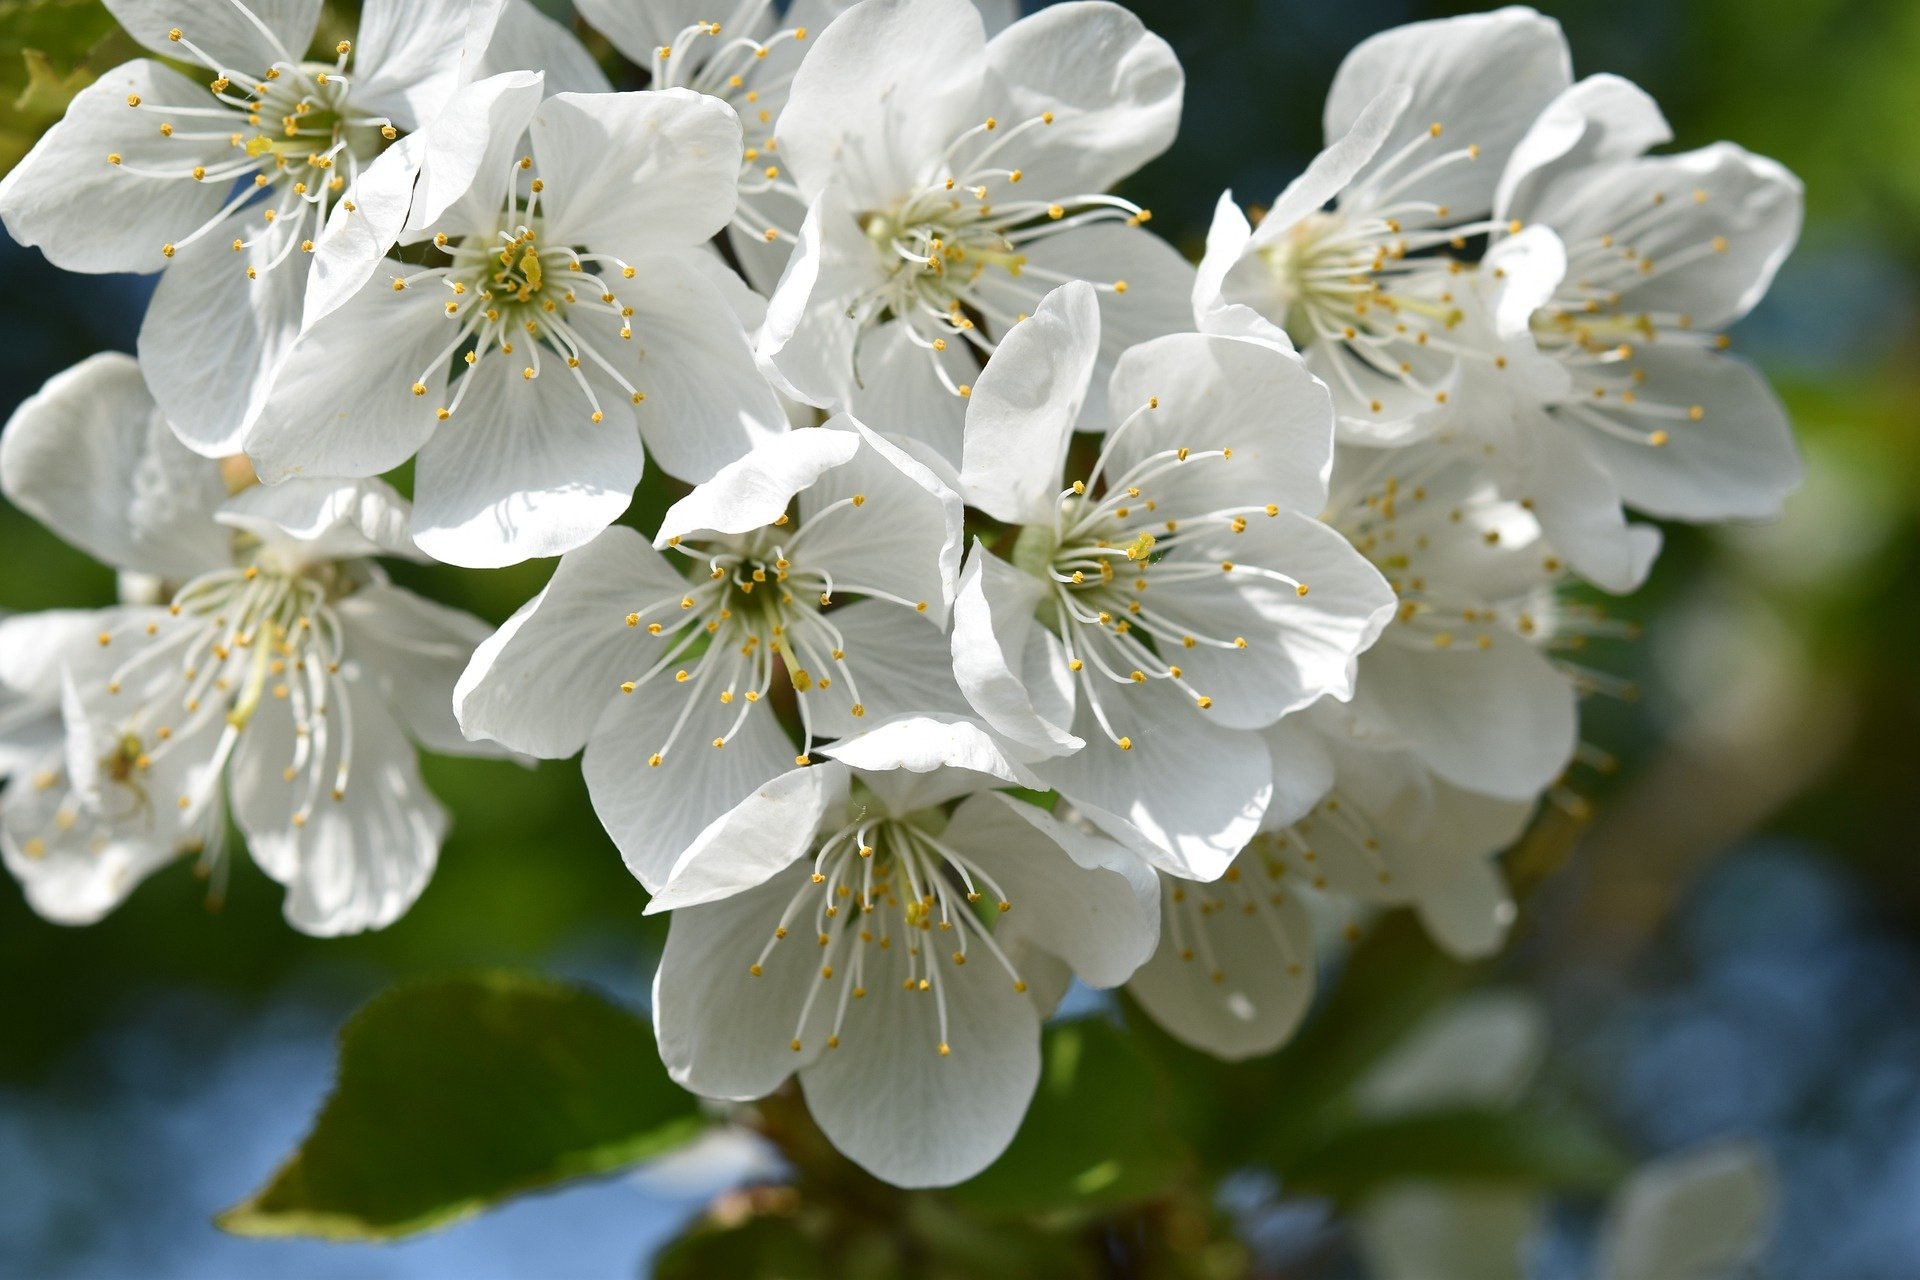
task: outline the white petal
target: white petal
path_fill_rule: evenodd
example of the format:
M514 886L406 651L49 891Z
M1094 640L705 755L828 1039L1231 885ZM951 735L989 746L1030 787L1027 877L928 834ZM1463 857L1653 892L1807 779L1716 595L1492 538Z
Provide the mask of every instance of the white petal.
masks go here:
M39 246L52 263L67 270L89 272L154 272L168 265L162 246L179 241L208 221L224 203L228 193L221 182L194 182L187 174L196 165L211 168L231 155L226 138L162 137L157 113L128 107L129 96L156 108L202 108L212 100L203 87L155 61L136 60L110 70L75 96L66 113L0 183L0 214L10 235L22 245ZM177 179L142 176L137 171L179 173ZM120 155L121 164L109 163L109 155Z
M1577 693L1573 685L1534 646L1499 625L1484 630L1487 646L1482 649L1466 627L1450 648L1431 648L1418 639L1402 643L1397 636L1372 647L1361 659L1355 712L1406 743L1430 770L1457 786L1507 800L1531 800L1555 781L1571 759L1578 735Z
M290 782L283 776L293 757L295 740L291 713L285 702L264 703L241 737L232 765L234 815L262 869L288 887L284 913L293 927L317 936L338 936L387 926L407 910L432 876L448 817L420 778L416 753L370 682L350 676L347 683L353 727L348 779L339 801L323 793L304 826L291 822L308 786L304 774ZM323 769L332 774L343 735L332 737Z
M799 1020L809 988L820 982L813 940L800 936L775 945L758 978L749 972L794 895L806 887L809 868L802 863L757 889L673 913L668 939L654 980L654 1021L660 1055L672 1078L697 1094L728 1099L752 1099L772 1092L792 1073L823 1052L834 1006L830 1000L817 999L805 1025ZM799 1052L790 1046L796 1038L802 1042Z
M954 471L962 465L964 430L968 401L951 389L934 368L937 362L955 388L970 384L981 373L978 356L965 341L950 341L945 352L933 352L922 344L928 341L902 320L889 319L860 333L852 371L852 384L843 398L856 418L895 438L924 443Z
M924 607L927 618L943 625L956 592L962 544L963 510L961 500L929 467L851 418L835 418L824 429L850 429L860 440L860 448L843 464L828 471L798 496L802 525L807 531L803 561L832 573L836 591L880 591Z
M634 308L632 341L614 341L589 323L578 323L577 330L647 398L632 410L653 461L669 474L693 484L705 480L754 447L785 432L787 420L774 392L757 369L749 339L730 301L694 255L656 254L634 261L644 286L622 297Z
M1511 490L1527 500L1551 543L1583 578L1608 591L1626 593L1636 589L1645 578L1658 544L1639 537L1626 521L1616 483L1578 437L1592 434L1538 413L1523 422L1526 432L1517 471L1508 482Z
M1171 518L1273 504L1295 511L1317 513L1325 503L1332 458L1333 420L1329 395L1298 358L1261 343L1203 334L1175 334L1135 347L1123 356L1113 374L1111 397L1115 426L1137 414L1111 446L1108 474L1115 478L1151 455L1187 448L1195 452L1230 449L1233 457L1195 460L1152 480L1149 493Z
M1614 401L1584 404L1585 411L1624 422L1635 435L1644 435L1649 425L1666 431L1666 445L1657 448L1597 430L1583 431L1583 445L1595 455L1629 504L1654 516L1706 522L1777 517L1786 496L1800 486L1805 472L1785 409L1763 375L1740 358L1694 347L1643 347L1633 362L1646 378L1632 387L1642 405L1660 404L1685 412L1697 405L1703 413L1699 421L1663 419L1656 424Z
M677 860L645 910L648 915L714 901L763 885L808 852L824 817L846 803L850 772L845 766L830 762L795 768L766 782L710 824Z
M1356 657L1375 641L1391 617L1397 598L1376 569L1335 531L1308 517L1284 510L1271 518L1255 512L1241 534L1223 528L1205 531L1181 542L1161 563L1173 566L1234 566L1231 571L1153 585L1148 602L1167 624L1193 636L1246 644L1225 648L1201 642L1177 655L1189 685L1215 702L1205 714L1230 728L1259 728L1326 695L1342 700L1352 695ZM1262 576L1261 569L1283 574L1309 589L1303 597L1292 583Z
M1170 872L1204 880L1217 878L1258 830L1273 791L1272 766L1263 741L1255 734L1226 728L1195 708L1186 694L1158 682L1118 689L1104 704L1115 732L1129 738L1132 747L1124 751L1108 739L1091 713L1083 690L1073 729L1088 745L1077 754L1032 765L1034 771L1110 834Z
M822 754L858 769L883 775L889 771L923 776L945 771L975 775L985 783L1002 783L1042 789L1042 784L1020 763L1010 758L1001 742L976 719L971 716L939 711L899 715L823 749Z
M270 485L295 475L372 476L391 469L414 454L436 429L436 410L447 402L446 369L435 360L452 336L441 296L425 287L394 292L387 275L399 276L396 263L341 307L322 318L294 341L275 371L272 390L245 444L261 478ZM427 394L413 394L415 384L427 386Z
M621 392L590 367L580 370L594 387L605 420L592 422L592 406L580 386L550 353L541 377L524 380L512 359L495 352L464 376L477 380L456 414L419 450L415 482L415 529L418 546L436 559L469 567L497 567L534 557L558 555L584 544L625 512L644 467L644 453Z
M410 537L408 503L389 485L378 478L350 481L301 478L276 486L251 486L229 500L216 515L224 526L246 530L268 546L280 564L293 568L334 560L383 555L420 559Z
M1289 1039L1309 1008L1315 989L1315 959L1312 921L1303 900L1291 885L1269 880L1259 860L1249 857L1240 861L1247 884L1229 889L1166 878L1161 944L1149 961L1134 975L1126 988L1156 1022L1180 1041L1230 1062L1270 1053ZM1219 902L1221 906L1203 913L1193 908L1193 902Z
M128 33L148 48L167 57L188 61L190 56L180 43L172 42L168 32L179 28L185 40L224 65L221 69L249 77L260 75L277 62L301 63L306 57L320 16L321 0L248 0L244 6L229 0L107 0L107 7Z
M979 14L967 0L869 0L835 19L816 39L796 74L779 126L780 149L803 194L811 201L831 182L842 186L855 207L883 209L931 176L926 170L958 133L985 120L981 94L985 63L985 35Z
M633 530L615 525L585 545L562 556L548 584L477 648L454 693L453 706L466 735L493 739L513 749L546 758L561 758L579 751L622 680L637 673L641 660L624 617L646 602L684 589L685 580Z
M836 1048L825 1051L799 1073L811 1115L837 1148L874 1175L901 1187L949 1186L974 1175L1000 1155L1017 1131L1037 1082L1040 1064L1038 1015L1032 1000L1016 991L1004 970L982 958L966 966L945 965L939 979L948 1019L943 1041L933 991L906 990L889 977L876 975L865 998L850 1002Z
M673 47L687 27L729 16L726 9L707 0L593 0L579 0L576 6L582 18L608 40L622 56L644 68L651 65L660 47ZM750 31L735 31L730 24L722 24L728 36L763 36L758 24ZM699 56L700 45L695 45L692 56Z
M539 71L511 71L493 75L461 88L417 136L420 173L405 226L416 231L444 223L450 230L492 229L505 199L510 167L515 157L524 154L525 131L547 88Z
M979 376L967 406L961 480L967 502L997 519L1012 524L1050 523L1054 514L1066 448L1085 401L1100 341L1100 316L1093 289L1083 282L1072 282L1049 293L1030 318L1011 329Z
M582 766L595 810L634 875L652 892L661 889L680 856L711 823L769 780L793 768L794 750L769 707L753 706L723 750L711 744L734 728L738 710L701 689L699 681L678 683L663 676L639 686L632 695L617 696L603 712L586 745ZM656 753L662 757L658 766L648 763Z
M1136 856L1110 840L1081 831L1032 804L995 792L974 795L961 803L940 838L999 884L1012 908L995 923L995 940L1019 938L1068 962L1082 981L1096 988L1114 987L1126 981L1153 952L1159 939L1160 895L1157 875Z
M1003 113L1009 124L1053 111L1054 123L1026 134L1016 156L1030 190L1044 195L1102 192L1170 147L1180 123L1184 75L1172 48L1131 13L1116 4L1071 4L1047 8L1013 24L989 41L986 52L990 83L1007 105Z
M1551 1032L1545 1010L1534 997L1515 991L1492 990L1469 993L1429 1014L1404 1035L1390 1051L1370 1067L1354 1088L1356 1104L1370 1118L1413 1115L1451 1108L1505 1108L1513 1105L1534 1082L1546 1056Z
M60 754L56 749L29 768L56 782L45 788L15 783L4 811L0 811L0 857L21 885L28 903L41 917L63 925L93 924L118 906L143 880L184 853L172 816L151 805L142 813L130 810L140 802L132 796L114 796L114 804L129 807L128 820L115 822L80 806L76 797L59 784Z
M1188 331L1194 326L1190 302L1196 271L1176 249L1148 229L1103 221L1035 240L1024 247L1028 271L1017 279L990 273L978 286L983 297L1016 316L1033 310L1041 272L1102 285L1125 281L1127 291L1100 290L1100 358L1089 389L1082 430L1104 430L1135 406L1115 402L1110 408L1106 396L1109 376L1122 353L1132 346L1166 334Z
M817 683L805 697L809 719L817 737L844 737L875 728L881 721L903 715L925 713L966 716L972 712L951 676L948 639L944 628L929 617L889 601L870 598L831 609L822 615L839 637L837 645L845 654L845 673L828 668L832 686L822 691ZM807 643L823 661L819 641L809 639ZM856 700L864 708L861 718L850 715Z
M1046 591L1044 584L988 552L977 542L963 569L953 613L952 655L955 677L970 705L991 728L1031 754L1050 756L1079 750L1085 743L1067 728L1072 714L1072 692L1065 673L1066 661L1056 642L1048 647L1034 614Z
M1800 180L1778 164L1729 143L1718 143L1695 151L1590 167L1543 185L1522 216L1550 224L1570 246L1588 246L1636 219L1620 239L1640 256L1645 277L1635 276L1620 287L1619 308L1627 315L1643 312L1677 312L1689 316L1693 326L1708 331L1723 328L1747 313L1763 295L1798 238L1805 197ZM1685 262L1662 270L1663 264L1684 254Z
M1538 1232L1549 1205L1533 1188L1523 1185L1400 1182L1370 1194L1358 1214L1357 1234L1362 1253L1378 1280L1433 1280L1438 1277L1484 1280L1524 1280L1528 1241Z
M114 610L63 609L11 615L0 620L0 686L43 709L58 710L62 694L62 671L69 654L84 651L104 629L110 633L117 618Z
M453 701L456 684L478 645L489 635L485 621L389 584L377 583L359 589L333 605L348 635L347 647L363 670L363 678L375 683L388 707L412 739L427 749L448 754L499 754L491 744L467 740L454 716Z
M1207 318L1227 305L1222 295L1228 272L1239 262L1251 241L1253 229L1246 215L1235 201L1230 188L1219 196L1206 239L1202 259L1198 267L1191 297L1196 327L1207 332Z
M1320 735L1305 716L1288 716L1262 731L1274 767L1274 793L1265 817L1264 830L1276 830L1293 824L1310 813L1328 793L1335 781L1335 764Z
M427 141L426 133L408 134L361 169L350 198L335 203L314 250L303 303L301 326L309 326L350 300L375 274L389 250L397 243L406 223Z
M1536 188L1555 174L1587 165L1629 159L1671 140L1671 129L1653 99L1644 90L1617 76L1602 74L1585 78L1568 88L1546 107L1515 148L1500 179L1495 202L1495 219L1503 222L1511 217L1513 209L1531 206Z
M538 175L546 183L545 232L551 242L592 245L596 250L631 259L658 248L692 247L715 235L733 216L742 149L740 118L720 100L682 89L620 94L556 94L540 106L529 128ZM611 155L626 157L620 165L607 163Z
M217 467L182 448L155 408L132 358L103 352L56 376L17 409L0 438L0 484L9 500L73 544L115 568L183 579L230 561L226 536L210 515L226 495Z
M258 236L238 254L231 249L232 240L249 237L258 224L242 211L200 240L178 251L171 267L161 275L141 327L138 347L144 374L154 397L183 442L200 454L216 458L241 451L250 427L269 401L275 371L298 336L305 304L306 264L290 260L272 267L272 259L288 246L281 236Z
M1640 1170L1614 1198L1602 1234L1598 1275L1604 1280L1713 1280L1751 1267L1767 1242L1780 1195L1777 1180L1763 1151L1746 1142L1730 1142L1658 1160Z
M1323 121L1327 140L1343 137L1368 104L1392 84L1408 85L1412 101L1379 149L1380 165L1439 123L1444 131L1416 156L1417 162L1475 144L1479 158L1459 161L1430 174L1419 183L1418 198L1449 206L1453 217L1468 221L1491 209L1493 189L1508 155L1538 113L1572 82L1570 54L1557 22L1516 5L1491 13L1408 24L1377 34L1357 46L1342 63L1328 98Z
M1410 85L1398 83L1384 87L1360 112L1345 131L1318 153L1307 169L1281 192L1251 239L1256 248L1273 244L1284 238L1301 220L1333 202L1376 156L1406 111L1412 92Z
M1492 274L1499 282L1491 291L1490 317L1495 335L1503 340L1528 336L1532 314L1550 302L1567 273L1567 252L1562 240L1544 225L1533 225L1512 236L1503 238L1490 249L1482 263L1483 271Z
M796 431L770 439L742 458L726 466L671 507L662 518L654 545L665 546L671 539L703 533L745 533L770 524L786 512L796 494L816 482L825 473L850 461L863 445L862 437L853 430L820 428Z
M494 4L462 0L365 0L352 52L352 103L361 114L385 116L404 131L416 130L433 120L471 72L463 62L463 51L476 55L493 37Z
M541 70L549 92L603 93L612 91L606 76L574 33L541 12L530 0L506 0L494 25L492 40L475 66L475 80L509 70Z
M861 342L860 324L847 311L860 294L885 281L883 269L855 215L848 192L834 185L817 197L809 207L781 280L769 298L766 320L756 342L756 354L777 386L794 398L826 408L844 407L856 385L856 343Z

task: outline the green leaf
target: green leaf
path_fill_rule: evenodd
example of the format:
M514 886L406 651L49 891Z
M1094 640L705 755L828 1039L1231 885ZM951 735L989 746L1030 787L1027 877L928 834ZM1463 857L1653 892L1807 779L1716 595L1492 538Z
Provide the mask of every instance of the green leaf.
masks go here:
M1280 1169L1290 1190L1324 1194L1348 1203L1381 1186L1408 1180L1506 1184L1565 1191L1603 1191L1619 1183L1629 1164L1616 1146L1586 1119L1570 1113L1459 1109L1353 1124Z
M94 81L101 71L140 53L137 47L119 28L99 0L0 0L0 100L7 108L0 126L0 173L8 169L32 146L43 130L61 116L74 95Z
M256 1236L310 1235L339 1240L386 1239L451 1223L513 1195L569 1179L607 1172L660 1154L692 1137L702 1125L696 1102L665 1076L647 1021L587 990L526 975L496 973L400 986L373 999L343 1029L337 1083L306 1140L261 1191L220 1216L218 1225L233 1233Z
M1191 1155L1171 1127L1162 1104L1164 1085L1128 1034L1103 1020L1088 1019L1054 1025L1046 1034L1043 1072L1032 1104L1009 1150L991 1167L955 1191L958 1199L969 1207L996 1212L1040 1213L1095 1210L1155 1196L1176 1182L1191 1167Z

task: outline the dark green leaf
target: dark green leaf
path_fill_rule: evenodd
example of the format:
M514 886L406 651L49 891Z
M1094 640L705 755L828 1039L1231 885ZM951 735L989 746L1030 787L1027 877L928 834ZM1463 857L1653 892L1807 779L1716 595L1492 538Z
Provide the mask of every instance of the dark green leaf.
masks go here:
M630 1165L678 1145L696 1133L701 1123L695 1101L666 1078L647 1021L589 991L526 975L499 973L403 986L376 997L342 1031L337 1083L307 1139L264 1189L218 1219L227 1231L256 1236L309 1235L335 1239L382 1239L446 1224L517 1193Z
M963 1204L993 1211L1036 1213L1094 1209L1151 1197L1167 1188L1187 1169L1191 1158L1167 1121L1161 1082L1127 1034L1102 1020L1091 1019L1058 1024L1047 1031L1042 1076L1030 1110L1008 1151L990 1168L956 1191Z
M1626 1171L1625 1158L1592 1124L1573 1114L1471 1109L1460 1109L1353 1124L1319 1146L1303 1152L1280 1171L1290 1190L1328 1195L1349 1203L1375 1188L1406 1180L1511 1184L1546 1190L1599 1192L1615 1185Z

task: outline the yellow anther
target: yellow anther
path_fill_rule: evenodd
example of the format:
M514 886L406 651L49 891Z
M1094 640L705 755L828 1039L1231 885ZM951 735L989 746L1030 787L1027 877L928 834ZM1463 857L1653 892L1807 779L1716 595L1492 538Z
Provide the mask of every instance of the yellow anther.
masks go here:
M1130 736L1122 736L1116 742L1116 746L1123 751L1131 751L1133 744Z

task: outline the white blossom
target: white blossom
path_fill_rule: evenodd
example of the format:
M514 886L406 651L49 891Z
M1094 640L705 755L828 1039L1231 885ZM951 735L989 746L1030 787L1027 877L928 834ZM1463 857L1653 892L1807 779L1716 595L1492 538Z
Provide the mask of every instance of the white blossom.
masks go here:
M9 783L0 830L7 862L43 915L70 923L93 920L117 904L143 876L190 848L217 869L229 804L256 863L287 887L286 916L302 931L330 935L384 926L404 912L431 876L447 818L419 778L415 746L470 752L449 711L453 681L486 628L477 620L393 586L371 556L411 554L405 502L383 484L310 481L227 496L217 464L191 455L171 436L128 357L102 354L61 375L19 409L0 441L0 478L8 498L78 546L121 570L173 583L169 603L14 617L0 624L0 683L39 711L44 753ZM53 707L59 707L59 734L45 735Z
M970 402L961 481L968 502L1017 530L1006 558L977 542L967 560L955 613L953 660L960 686L979 715L1081 812L1176 873L1214 879L1257 829L1271 792L1271 772L1257 730L1325 695L1350 697L1356 657L1388 622L1394 599L1376 570L1316 517L1326 498L1333 426L1326 392L1292 354L1260 341L1180 333L1137 346L1121 356L1111 380L1112 421L1090 466L1068 461L1071 436L1095 374L1101 326L1091 287L1077 282L1055 292L1001 344Z
M562 757L585 748L583 766L597 812L636 876L653 891L699 832L772 777L812 760L815 744L898 714L931 710L926 672L946 669L944 629L960 547L960 502L923 465L862 426L844 419L775 438L720 472L668 511L653 548L630 529L615 527L562 558L551 583L480 647L454 696L463 730L539 757ZM789 707L799 746L789 738L782 705Z
M780 167L809 210L790 264L771 300L759 351L789 394L925 440L957 463L965 397L995 343L1057 283L1084 278L1098 283L1105 323L1104 360L1143 338L1186 327L1192 271L1173 249L1141 227L1147 211L1105 191L1169 145L1178 125L1183 76L1170 48L1118 5L1088 2L1049 7L987 38L980 15L968 0L863 0L830 24L803 61L777 125Z
M698 482L787 425L779 404L759 374L718 264L701 247L731 216L740 144L739 121L723 103L682 90L619 94L561 94L541 101L538 75L510 72L487 82L498 90L482 157L464 188L438 189L427 174L411 217L435 251L425 267L392 263L341 308L317 322L294 344L277 374L266 414L247 447L269 484L297 474L377 475L418 453L415 487L420 546L440 560L487 568L574 549L595 535L627 508L648 452L669 473Z
M707 830L649 910L673 906L678 883L703 882L687 901L703 903L711 878L748 872L752 887L697 905L677 905L654 987L654 1015L662 1056L675 1079L702 1095L736 1100L764 1096L796 1073L813 1117L839 1149L873 1173L903 1187L947 1185L972 1176L998 1156L1016 1132L1039 1077L1039 1026L1073 973L1091 986L1116 986L1154 949L1157 916L1152 874L1121 847L1072 827L1035 806L991 790L1000 780L962 771L858 772L831 761L779 777Z

